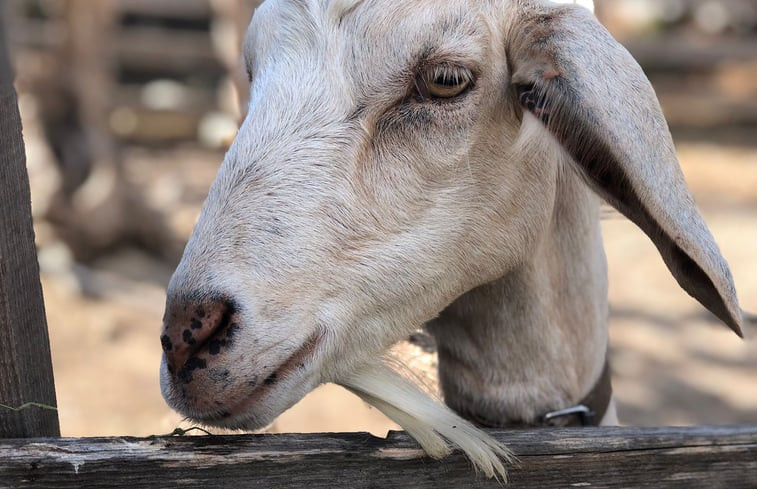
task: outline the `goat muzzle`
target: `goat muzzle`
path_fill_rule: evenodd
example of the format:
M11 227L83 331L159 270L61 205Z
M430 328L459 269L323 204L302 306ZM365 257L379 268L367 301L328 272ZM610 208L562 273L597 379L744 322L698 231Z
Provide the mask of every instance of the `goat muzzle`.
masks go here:
M234 328L234 319L236 308L233 301L225 298L205 298L197 300L188 299L174 300L169 300L163 322L163 331L161 337L161 344L167 360L170 373L180 372L195 355L201 351L207 350L210 355L217 355L223 347L230 342L228 337Z

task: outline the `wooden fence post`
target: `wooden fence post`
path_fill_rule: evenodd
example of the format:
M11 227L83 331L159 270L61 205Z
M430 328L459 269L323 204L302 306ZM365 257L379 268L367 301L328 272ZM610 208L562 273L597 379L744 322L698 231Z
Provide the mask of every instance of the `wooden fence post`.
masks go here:
M13 81L14 77L5 40L2 8L0 8L0 401L5 407L0 406L0 438L60 436L57 412L32 405L25 409L13 410L27 403L34 403L55 406L56 402L49 341L32 225L29 185L20 117Z

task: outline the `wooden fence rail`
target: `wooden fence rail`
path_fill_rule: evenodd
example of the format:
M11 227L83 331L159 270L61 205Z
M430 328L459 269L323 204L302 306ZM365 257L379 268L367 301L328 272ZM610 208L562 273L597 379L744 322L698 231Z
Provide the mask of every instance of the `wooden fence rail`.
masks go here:
M385 440L363 433L346 434L314 434L131 438L48 439L0 440L0 488L182 488L421 488L500 488L498 482L477 478L466 459L458 453L442 461L430 460L405 433L393 433ZM740 427L646 428L590 428L580 429L491 431L496 438L508 444L518 456L518 463L510 468L510 488L646 488L757 488L757 426Z

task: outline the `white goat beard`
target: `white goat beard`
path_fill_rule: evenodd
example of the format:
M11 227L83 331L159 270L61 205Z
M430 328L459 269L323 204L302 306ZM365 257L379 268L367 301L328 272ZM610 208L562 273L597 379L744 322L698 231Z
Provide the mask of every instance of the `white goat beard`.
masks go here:
M452 452L451 443L463 451L473 464L475 469L490 478L497 478L506 481L507 475L503 462L510 463L515 459L507 448L484 432L463 419L442 403L433 399L418 387L383 363L364 366L339 383L382 412L388 417L400 425L417 441L428 455L437 459L444 458Z

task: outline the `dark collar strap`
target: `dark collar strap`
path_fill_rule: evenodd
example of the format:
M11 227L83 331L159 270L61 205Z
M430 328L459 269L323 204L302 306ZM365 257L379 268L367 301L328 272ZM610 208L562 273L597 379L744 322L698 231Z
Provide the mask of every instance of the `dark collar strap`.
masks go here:
M539 425L546 426L566 427L585 426L599 426L607 411L612 397L611 373L608 359L606 360L601 374L594 386L584 398L576 405L572 407L547 413L541 417Z
M577 404L571 407L546 413L530 424L521 422L500 424L475 420L482 427L502 428L564 427L599 426L608 409L612 397L611 376L609 361L606 359L602 373L588 394Z

